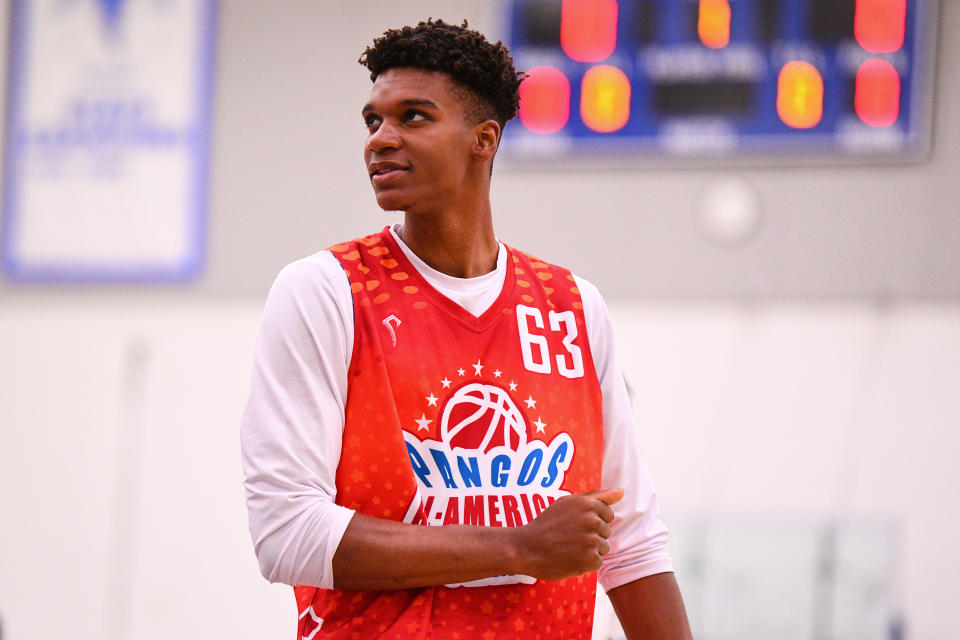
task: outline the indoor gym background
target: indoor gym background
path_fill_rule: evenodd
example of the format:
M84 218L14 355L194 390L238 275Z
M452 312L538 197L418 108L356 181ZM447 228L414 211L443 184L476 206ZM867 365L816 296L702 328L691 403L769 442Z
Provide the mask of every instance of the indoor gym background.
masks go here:
M944 0L927 28L934 55L926 88L931 102L930 149L918 158L845 162L833 156L688 159L650 155L535 164L520 158L498 158L492 193L500 238L570 267L599 286L610 303L644 449L672 529L678 576L698 639L953 638L960 636L960 559L956 456L960 418L960 108L960 3ZM454 0L413 4L221 0L216 12L205 260L196 277L181 284L82 284L25 282L8 272L0 287L0 613L4 640L44 638L290 637L295 608L289 587L267 584L259 575L248 537L238 461L237 426L246 396L253 341L266 290L283 263L396 220L376 208L362 169L360 110L370 82L355 58L385 28L431 16L469 23L494 38L508 38L508 3ZM748 203L756 227L741 239L728 244L715 200L719 191ZM10 52L7 19L0 56Z

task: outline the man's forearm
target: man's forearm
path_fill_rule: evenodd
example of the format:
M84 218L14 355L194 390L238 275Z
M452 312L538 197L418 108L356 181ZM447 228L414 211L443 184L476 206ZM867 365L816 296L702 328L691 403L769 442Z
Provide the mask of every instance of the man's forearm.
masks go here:
M480 527L463 525L435 526L414 525L355 514L346 529L333 558L334 588L369 590L402 589L471 581L504 574L523 574L546 580L556 580L586 573L599 568L602 555L609 550L610 523L615 515L609 505L622 498L622 490L596 490L560 498L530 523L516 528Z
M516 529L455 525L440 527L412 525L356 514L350 522L333 559L334 587L349 589L402 589L470 581L498 575L518 572L520 565L517 550Z
M691 640L692 636L683 601L673 573L660 573L636 580L610 590L608 594L628 640Z

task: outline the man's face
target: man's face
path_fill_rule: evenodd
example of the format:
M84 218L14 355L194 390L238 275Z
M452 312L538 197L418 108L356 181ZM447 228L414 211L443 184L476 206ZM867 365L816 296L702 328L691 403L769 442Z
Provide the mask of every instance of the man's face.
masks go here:
M463 104L450 77L446 73L403 67L390 69L379 75L372 87L369 99L362 113L368 133L364 147L364 158L379 206L385 210L400 210L412 212L443 210L454 204L476 172L470 172L471 151L476 143L474 128L467 122Z

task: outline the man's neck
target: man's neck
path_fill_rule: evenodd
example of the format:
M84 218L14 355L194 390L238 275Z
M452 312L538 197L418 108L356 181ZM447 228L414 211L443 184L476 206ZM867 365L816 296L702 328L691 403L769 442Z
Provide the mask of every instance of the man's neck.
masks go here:
M400 235L405 244L424 262L435 270L458 278L473 278L495 270L499 247L493 228L489 200L486 199L483 206L466 211L455 211L442 214L405 213L404 224Z

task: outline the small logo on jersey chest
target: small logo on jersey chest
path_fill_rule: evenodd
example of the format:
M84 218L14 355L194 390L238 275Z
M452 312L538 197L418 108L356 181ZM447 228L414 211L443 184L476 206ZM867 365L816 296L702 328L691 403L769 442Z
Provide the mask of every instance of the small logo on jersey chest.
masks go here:
M312 606L310 606L300 614L299 618L302 622L302 629L301 640L312 640L316 636L320 629L324 620L314 613Z
M396 347L397 343L397 338L396 329L402 324L401 320L394 315L391 314L382 320L382 323L386 328L391 338L392 346Z

